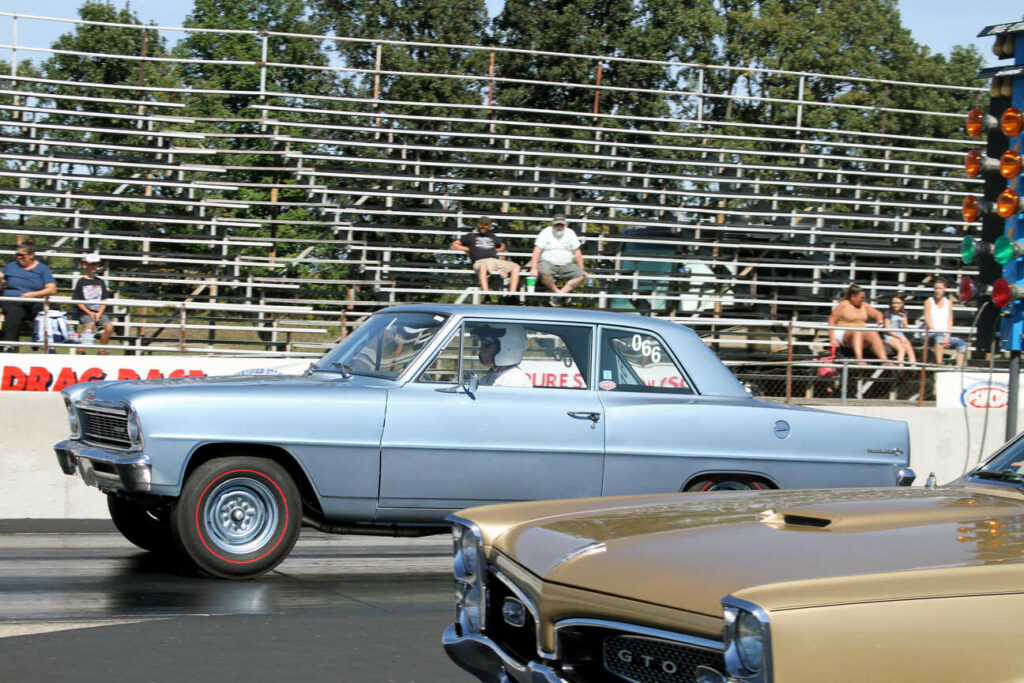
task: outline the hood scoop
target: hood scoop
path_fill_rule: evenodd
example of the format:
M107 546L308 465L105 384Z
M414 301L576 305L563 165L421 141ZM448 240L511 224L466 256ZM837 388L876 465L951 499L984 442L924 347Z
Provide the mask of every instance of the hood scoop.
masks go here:
M833 520L826 516L820 516L809 514L805 511L777 511L769 509L759 513L761 523L774 528L785 529L795 528L814 529L821 529L829 526Z

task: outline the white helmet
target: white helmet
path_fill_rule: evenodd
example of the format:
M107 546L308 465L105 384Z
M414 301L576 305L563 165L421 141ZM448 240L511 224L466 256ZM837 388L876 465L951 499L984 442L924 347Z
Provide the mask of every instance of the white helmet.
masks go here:
M526 335L523 326L519 324L506 324L494 325L488 324L473 331L477 337L495 339L499 344L499 350L495 355L493 364L497 367L502 367L515 365L521 362L524 356L526 348Z

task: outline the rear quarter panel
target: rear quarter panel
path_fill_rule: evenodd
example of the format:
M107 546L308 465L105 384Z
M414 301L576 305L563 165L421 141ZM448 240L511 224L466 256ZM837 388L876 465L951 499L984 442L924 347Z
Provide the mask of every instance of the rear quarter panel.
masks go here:
M599 392L607 412L606 439L605 495L661 492L678 489L700 473L731 472L761 475L781 488L855 487L893 485L895 471L909 462L909 433L906 423L771 404L747 397L742 398L613 392ZM901 455L868 451L900 449Z

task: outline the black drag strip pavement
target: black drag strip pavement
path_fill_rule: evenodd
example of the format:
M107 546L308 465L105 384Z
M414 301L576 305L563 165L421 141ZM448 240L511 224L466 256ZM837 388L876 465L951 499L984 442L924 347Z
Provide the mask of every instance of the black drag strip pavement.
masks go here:
M249 581L226 581L201 577L185 566L139 550L102 524L58 525L24 525L0 524L0 683L48 681L100 682L227 681L364 681L372 683L466 683L476 680L447 659L439 639L454 615L450 536L404 539L331 536L305 530L292 555L271 574Z
M143 681L319 681L424 682L465 681L476 680L459 669L444 655L439 637L450 620L452 610L444 607L382 612L378 610L305 610L301 613L249 616L181 617L137 623L0 639L0 681L99 681L135 683Z

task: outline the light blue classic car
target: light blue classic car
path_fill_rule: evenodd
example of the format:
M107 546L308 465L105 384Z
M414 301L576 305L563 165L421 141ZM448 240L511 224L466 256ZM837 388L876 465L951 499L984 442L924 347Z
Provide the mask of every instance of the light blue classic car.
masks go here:
M262 376L86 383L64 389L72 435L55 446L61 469L106 492L112 520L127 539L144 549L183 554L208 574L232 578L251 577L270 570L287 556L303 525L337 533L425 535L449 529L444 517L453 511L486 503L539 499L722 489L876 486L911 483L907 424L773 404L753 399L695 333L683 326L656 319L592 311L456 305L417 305L382 309L300 376Z

